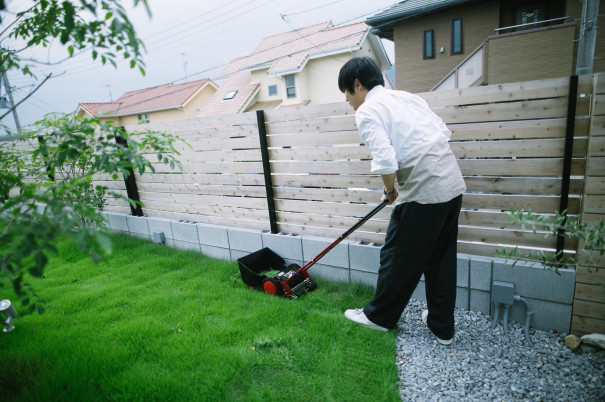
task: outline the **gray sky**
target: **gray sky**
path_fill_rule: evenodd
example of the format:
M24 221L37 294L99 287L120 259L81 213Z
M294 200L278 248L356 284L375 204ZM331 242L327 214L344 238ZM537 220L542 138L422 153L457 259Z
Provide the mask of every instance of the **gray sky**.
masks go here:
M132 0L122 2L129 8L129 15L148 51L144 58L146 66L146 76L142 76L137 69L131 70L126 63L119 60L117 69L110 65L103 67L99 61L92 61L89 52L78 55L58 65L39 64L33 69L40 80L49 73L53 72L53 77L17 109L21 126L26 126L42 118L46 113L57 112L69 113L75 110L79 102L103 102L115 99L127 91L173 82L205 78L215 78L230 60L250 53L263 37L330 20L336 25L363 20L381 10L398 2L394 0L242 0L220 1L185 0L149 0L152 15L150 19L142 6L132 9ZM47 49L37 49L35 53L21 57L53 62L64 59L68 52L56 41ZM13 72L9 77L16 103L30 92L38 83ZM27 0L8 0L8 10L19 11L32 2ZM15 125L11 114L1 121L12 129ZM4 14L4 26L13 19L11 14ZM384 47L392 57L392 43L388 42ZM2 42L11 43L3 38Z

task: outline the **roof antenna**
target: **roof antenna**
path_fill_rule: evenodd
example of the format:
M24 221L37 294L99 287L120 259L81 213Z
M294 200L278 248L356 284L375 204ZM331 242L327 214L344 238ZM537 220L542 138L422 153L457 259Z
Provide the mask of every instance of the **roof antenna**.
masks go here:
M108 89L111 103L112 101L113 103L113 99L110 87L112 86L108 84L105 84L107 85L103 85L106 86Z
M187 54L183 52L179 53L181 54L183 61L183 67L185 75L185 80L186 82L190 79L188 79L187 68Z

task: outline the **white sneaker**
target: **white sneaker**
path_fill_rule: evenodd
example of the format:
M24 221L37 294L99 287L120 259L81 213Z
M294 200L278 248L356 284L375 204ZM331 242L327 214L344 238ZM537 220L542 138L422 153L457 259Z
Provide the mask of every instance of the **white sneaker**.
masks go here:
M389 331L389 329L375 324L368 319L362 309L347 309L344 314L346 318L369 328L381 331Z
M441 339L434 334L428 327L427 320L429 310L424 310L422 313L422 320L425 324L429 330L440 344L448 346L446 345L448 345L452 344L453 340L453 338L448 340Z

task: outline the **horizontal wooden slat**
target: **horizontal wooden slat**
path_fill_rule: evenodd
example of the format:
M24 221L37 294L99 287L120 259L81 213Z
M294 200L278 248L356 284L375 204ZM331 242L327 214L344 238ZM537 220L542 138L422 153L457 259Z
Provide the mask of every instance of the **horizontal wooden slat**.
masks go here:
M458 253L462 253L483 256L493 257L497 255L497 251L502 249L503 245L495 244L474 242L470 242L462 240L458 240L457 249ZM549 259L554 258L554 251L544 250L545 257ZM517 245L523 255L530 250L523 247L523 245ZM508 246L509 247L503 247L510 251L514 247ZM565 251L564 254L569 255L569 251Z
M353 146L331 147L301 148L289 149L275 149L269 150L269 156L272 162L287 161L334 161L339 160L343 163L348 163L349 160L372 160L369 150L366 146L352 145Z
M212 151L190 152L183 152L179 159L183 163L212 163L217 162L228 163L232 163L254 161L262 161L262 158L260 149L255 149L253 150L232 150Z
M556 238L550 236L544 238L544 234L538 233L526 232L507 230L496 230L489 228L478 228L461 226L459 229L458 239L462 241L509 245L516 245L521 243L526 247L534 247L556 249ZM568 239L565 244L565 248L569 250L574 250L576 241Z
M213 137L206 139L196 139L186 140L186 143L179 143L175 144L175 148L180 152L195 151L228 150L238 149L259 148L259 144L258 133L255 133L255 136L234 138L219 138Z
M209 207L216 206L224 206L254 209L266 209L266 200L263 198L236 196L212 195L202 194L204 195L179 193L165 193L141 191L139 193L142 202L149 206L151 201L169 203L173 203L175 207L179 204L183 204Z
M382 183L379 175L331 175L323 174L301 175L276 174L272 176L272 181L274 186L295 186L318 187L343 187L347 188L351 187L360 188L382 188Z
M231 185L264 185L264 176L262 172L258 174L231 174L227 173L215 174L159 174L147 173L143 175L134 174L138 183L170 183L179 184L212 185L220 184Z
M533 140L513 140L477 141L451 142L450 146L456 157L460 158L479 157L483 158L504 157L514 157L518 158L527 157L560 157L564 156L565 139L537 139ZM586 153L586 139L582 138L574 141L572 154L576 157L583 157Z
M457 160L463 175L482 175L493 176L497 175L508 176L533 176L537 173L543 176L562 176L563 159L554 158L548 159L540 159L531 158L527 159L465 159ZM583 175L585 162L582 160L572 159L571 175Z
M170 193L179 196L182 194L194 194L217 195L229 196L248 197L266 197L266 192L265 186L220 185L216 184L215 185L207 184L203 185L193 184L180 184L158 183L137 183L139 192L156 193ZM147 195L145 199L156 199L151 195Z
M605 302L600 303L596 302L592 302L583 300L575 300L573 304L573 315L581 316L591 318L597 319L605 321Z
M228 216L223 216L205 215L185 213L156 210L144 208L144 215L150 217L170 219L212 224L232 227L245 228L260 230L269 230L270 228L269 221L257 220L236 219L236 218Z
M344 102L316 105L312 105L301 107L291 107L272 110L266 110L264 113L266 121L271 122L282 121L303 120L314 119L324 117L348 115L354 115L355 112L348 103Z
M579 283L590 284L594 284L601 283L605 285L605 268L596 269L594 268L590 268L590 271L587 267L581 266L576 269L576 282Z
M503 195L479 194L469 193L463 195L462 207L469 209L483 209L508 211L512 208L517 209L531 210L537 213L552 213L559 208L560 197L556 196L539 196ZM570 214L578 214L580 206L580 198L569 198L568 210Z
M358 222L361 218L341 216L317 215L313 215L291 212L277 211L277 223L283 225L290 225L290 231L300 234L305 234L309 233L310 228L314 228L316 234L322 230L326 233L330 233L330 229L334 229L342 233ZM362 225L363 231L370 232L377 234L384 234L388 225L388 221L374 217ZM370 212L371 208L365 212Z
M457 123L483 122L494 121L543 119L558 118L565 117L567 112L567 99L562 98L558 99L532 100L514 102L493 104L461 106L450 106L433 110L446 124Z
M605 215L605 195L586 195L584 203L584 213L588 213L601 214Z
M594 115L592 119L592 123L590 127L591 135L594 137L601 136L605 136L605 115L598 116Z
M572 317L571 329L572 327L572 333L577 334L605 333L605 320L602 320L574 315Z
M483 192L509 194L560 194L562 182L561 178L527 177L502 177L498 176L484 177L465 176L465 181L468 191L473 192ZM583 179L572 178L570 181L570 194L581 194L583 187Z
M601 194L605 194L605 177L600 177L590 176L586 178L586 188L585 192L588 194L594 194L598 195Z
M365 202L370 203L378 201L383 192L379 191L374 191L359 189L330 189L308 188L276 187L274 190L274 196L277 198L303 200L328 201L351 202Z
M601 286L597 285L588 284L580 283L576 283L575 299L603 303L605 303L605 288Z
M561 138L565 138L567 121L566 118L555 118L552 119L519 120L470 123L462 123L458 124L450 123L448 126L452 133L452 140L456 141L463 140L486 140L509 139ZM586 136L590 119L579 116L576 120L575 128L574 132L575 136Z
M605 94L598 94L596 95L595 96L594 103L594 107L593 111L594 115L601 115L605 114Z
M587 175L597 177L605 177L605 157L597 157L590 157L589 162L587 169Z
M281 212L291 212L304 213L308 215L326 216L330 215L342 217L354 217L361 218L377 205L354 204L334 202L322 202L298 200L275 199L275 208ZM393 207L386 207L375 215L375 219L389 219Z
M465 176L465 180L468 192L473 192L505 194L559 194L561 190L561 178L527 177L510 177L488 176L483 177ZM274 186L328 187L381 189L382 184L380 176L362 175L354 175L340 176L315 174L317 175L275 175L271 178ZM570 194L580 194L583 187L583 180L573 178L570 182Z
M186 162L182 164L182 172L187 174L200 173L206 174L209 173L225 174L226 173L235 174L262 173L263 171L262 162L221 163L198 163ZM172 170L168 165L153 163L154 168L156 173L169 173L178 172L178 170Z
M235 219L252 220L268 220L268 211L261 209L240 208L228 206L208 205L204 205L181 203L172 203L153 201L148 200L144 202L146 210L150 209L162 211L181 213L227 217Z
M595 156L605 157L605 136L601 136L603 137L592 137L590 141L590 145L589 154L594 157Z
M460 105L475 103L502 102L535 98L543 98L564 97L568 96L569 90L569 77L544 80L529 81L516 83L506 83L481 87L472 87L461 89L427 92L417 94L424 98L431 107L436 107L455 104ZM578 93L585 93L591 91L591 75L579 77L578 89Z
M353 116L334 116L330 117L310 119L302 121L288 121L268 122L266 125L267 134L271 135L285 133L299 133L318 132L327 133L325 132L356 130L355 120Z
M150 130L155 131L176 131L180 130L213 127L237 126L242 125L256 125L257 121L255 113L242 113L238 114L219 115L196 118L163 122L158 123L138 124L124 127L127 132Z
M294 134L267 135L268 148L277 147L303 147L330 146L345 144L363 144L356 129L354 130L346 130L333 132L328 135L326 133L314 132L309 132L304 135Z
M317 162L271 162L271 170L273 174L311 173L322 174L353 174L357 175L370 173L370 161L333 162L326 162L321 161Z
M345 230L345 228L324 228L307 225L299 225L280 222L278 217L278 222L277 224L279 232L290 233L298 233L304 235L322 237L330 239L337 239ZM384 243L385 234L381 233L369 232L364 230L364 226L352 233L347 239L350 241L361 241L382 244Z
M214 127L210 126L206 127L202 127L188 128L180 130L167 131L181 139L186 143L192 141L217 141L238 138L258 139L258 129L256 125L242 125L240 126L236 126Z

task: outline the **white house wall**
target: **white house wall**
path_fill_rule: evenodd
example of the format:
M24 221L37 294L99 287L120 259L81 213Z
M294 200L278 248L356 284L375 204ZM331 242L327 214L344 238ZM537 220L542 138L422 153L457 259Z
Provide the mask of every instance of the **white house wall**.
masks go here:
M251 81L260 83L261 88L257 96L257 101L259 102L274 101L282 99L285 95L285 89L282 77L272 76L268 75L268 68L266 69L259 70L251 72ZM269 96L268 89L270 85L277 85L277 95Z

